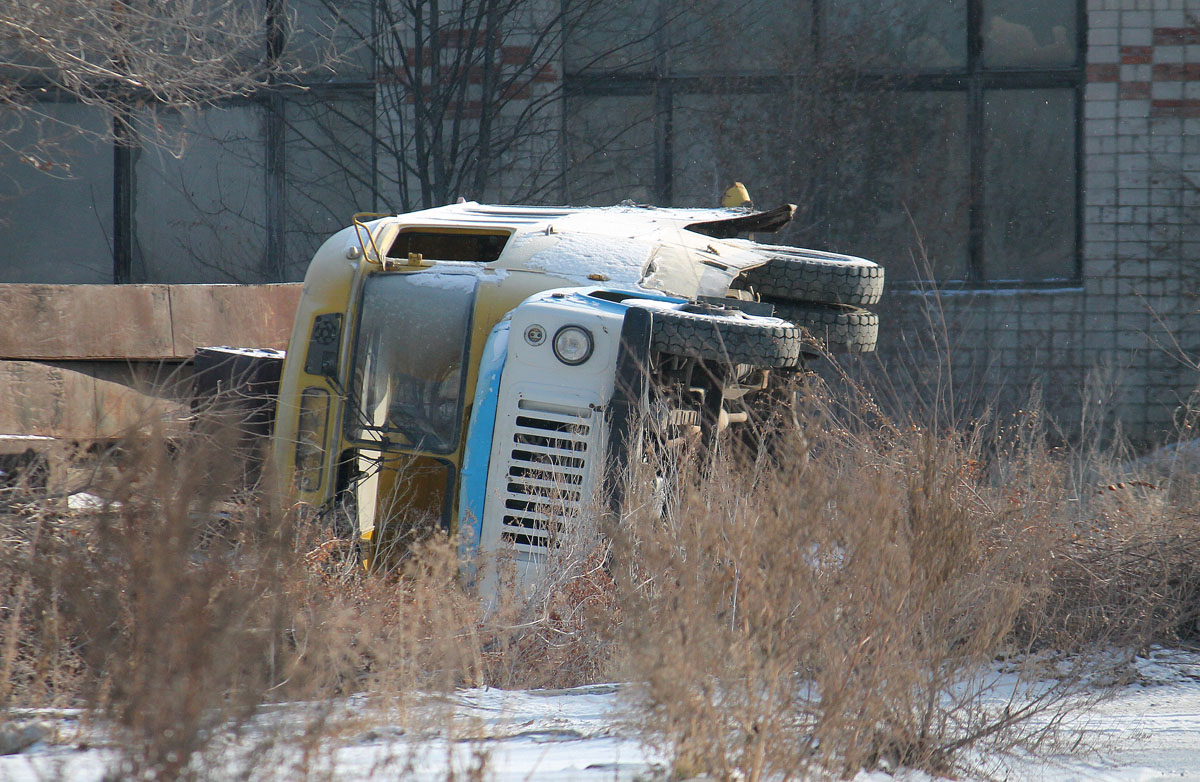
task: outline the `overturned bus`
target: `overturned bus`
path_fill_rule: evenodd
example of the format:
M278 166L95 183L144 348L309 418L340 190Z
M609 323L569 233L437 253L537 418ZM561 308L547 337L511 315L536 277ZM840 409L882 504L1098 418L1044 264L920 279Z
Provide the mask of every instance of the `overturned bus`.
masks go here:
M863 307L879 301L884 269L871 261L838 254L763 244L740 236L777 230L792 218L792 206L771 211L670 209L625 205L603 208L555 208L461 203L399 216L361 216L319 248L307 273L280 385L274 439L274 465L305 503L339 513L369 561L386 562L388 551L412 529L433 523L460 535L468 552L508 550L526 571L535 570L559 533L594 497L619 507L623 468L639 456L638 427L646 420L681 436L710 437L747 421L781 377L802 367L805 357L821 350L863 352L875 347L879 320Z

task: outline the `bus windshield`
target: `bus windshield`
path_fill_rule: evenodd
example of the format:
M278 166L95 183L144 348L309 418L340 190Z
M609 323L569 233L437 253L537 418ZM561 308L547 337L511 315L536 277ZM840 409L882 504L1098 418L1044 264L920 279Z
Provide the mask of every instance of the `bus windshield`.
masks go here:
M371 275L364 283L353 367L352 394L354 415L348 416L347 427L352 438L396 445L418 452L449 453L456 448L459 437L468 346L476 283L475 275L428 272Z

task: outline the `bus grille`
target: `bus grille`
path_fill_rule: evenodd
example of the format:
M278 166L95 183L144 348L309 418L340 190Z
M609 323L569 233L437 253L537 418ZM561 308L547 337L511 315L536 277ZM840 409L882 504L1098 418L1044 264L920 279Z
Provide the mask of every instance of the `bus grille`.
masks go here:
M592 410L586 408L576 409L555 405L552 412L528 400L522 400L517 418L509 458L501 533L504 539L524 550L546 550L567 522L581 512L587 493L587 479Z

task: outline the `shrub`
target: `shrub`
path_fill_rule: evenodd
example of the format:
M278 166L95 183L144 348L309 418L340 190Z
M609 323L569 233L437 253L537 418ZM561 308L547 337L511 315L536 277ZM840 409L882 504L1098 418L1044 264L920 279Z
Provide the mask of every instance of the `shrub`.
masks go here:
M615 547L627 678L640 684L634 704L649 739L671 755L678 775L701 773L755 780L818 772L852 775L859 769L914 767L941 774L962 770L968 749L1030 750L1049 738L1085 680L1095 682L1101 660L1120 663L1120 653L1164 637L1192 618L1200 573L1184 559L1196 537L1163 520L1188 516L1178 505L1159 514L1125 513L1117 524L1103 501L1081 502L1074 489L1079 466L1046 446L1035 415L1021 417L1011 425L937 431L888 420L876 409L856 404L843 416L828 390L817 384L804 393L809 408L747 450L723 453L713 468L701 471L694 453L678 453L666 473L706 477L682 482L666 515L651 511L650 499L626 521Z
M553 578L531 596L509 587L490 611L462 581L457 541L432 527L416 531L392 571L365 572L351 544L269 491L241 492L242 466L229 458L224 441L237 427L201 425L185 437L131 436L96 464L86 487L102 499L100 508L76 512L45 494L11 494L0 522L4 545L0 550L0 706L78 705L115 732L120 755L113 773L123 778L187 779L201 777L212 762L259 765L272 746L281 741L305 768L289 768L289 777L301 776L326 737L375 714L456 731L450 708L431 708L425 696L464 685L568 685L590 681L606 658L582 605L611 600L600 555L565 548L556 554ZM284 699L308 701L301 722L280 733L260 729L265 707ZM346 712L346 696L369 695L360 708ZM229 738L252 744L235 752ZM407 758L393 758L387 765L404 767Z
M485 604L462 577L458 541L431 527L414 534L391 572L364 572L351 545L271 493L239 494L233 488L243 474L221 443L229 427L202 428L170 442L160 436L133 437L96 468L89 489L104 499L99 511L70 511L54 498L10 491L0 521L0 705L81 705L118 735L118 776L175 779L199 778L212 763L259 765L277 743L290 779L311 773L330 736L382 717L418 730L461 731L449 702L423 698L461 686L564 687L620 676L634 683L634 725L673 758L675 773L766 778L911 766L942 774L963 770L975 750L1035 749L1051 738L1085 682L1119 679L1122 653L1195 634L1200 592L1197 480L1183 471L1138 472L1101 449L1049 445L1037 407L1004 423L928 426L886 415L861 386L843 394L811 378L749 438L703 455L683 444L651 451L630 476L629 511L619 524L595 511L573 521L547 561L547 578L535 587L519 587L504 556L475 566L500 584L499 597ZM278 700L306 701L299 724L266 731L261 718ZM394 771L412 764L399 756L384 763Z

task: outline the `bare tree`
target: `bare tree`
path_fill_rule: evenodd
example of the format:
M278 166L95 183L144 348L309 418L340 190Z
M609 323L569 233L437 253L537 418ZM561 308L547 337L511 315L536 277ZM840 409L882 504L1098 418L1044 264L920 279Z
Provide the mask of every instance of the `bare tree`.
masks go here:
M322 64L305 72L302 90L275 90L280 102L269 109L268 122L280 122L277 135L264 138L268 153L198 121L193 143L207 151L206 172L223 165L253 188L264 188L277 213L242 203L243 188L216 193L204 173L185 165L163 173L178 208L162 215L169 251L187 266L220 280L297 279L320 241L346 224L356 210L410 211L451 202L460 197L501 202L562 202L568 159L577 164L575 151L565 149L563 123L572 72L650 73L656 66L656 40L680 10L664 2L648 11L623 0L293 0L287 51ZM582 157L600 157L626 141L630 118L613 115L605 127L594 127ZM259 252L251 237L263 237L266 275L245 261L248 252ZM337 52L335 57L313 57L310 52ZM626 190L607 203L636 195ZM146 215L158 205L142 202Z
M267 84L279 61L268 52L274 2L264 7L227 0L111 0L0 0L0 144L25 162L51 172L57 166L48 144L57 132L114 135L119 143L134 144L146 140L179 142L161 132L157 113L189 108L247 94ZM91 106L110 121L102 123L103 130L66 121L45 107L57 100L68 100ZM18 148L6 141L7 133L32 123L44 125Z
M520 201L538 201L560 197L564 170L561 143L564 77L569 55L578 69L602 60L619 60L625 70L652 66L652 57L645 45L675 12L650 13L651 22L641 21L647 10L601 0L362 0L359 6L337 0L321 0L329 18L337 18L341 40L353 40L373 66L375 111L367 132L375 148L374 186L386 206L404 211L447 203L460 196ZM331 120L342 124L356 119L331 108Z

